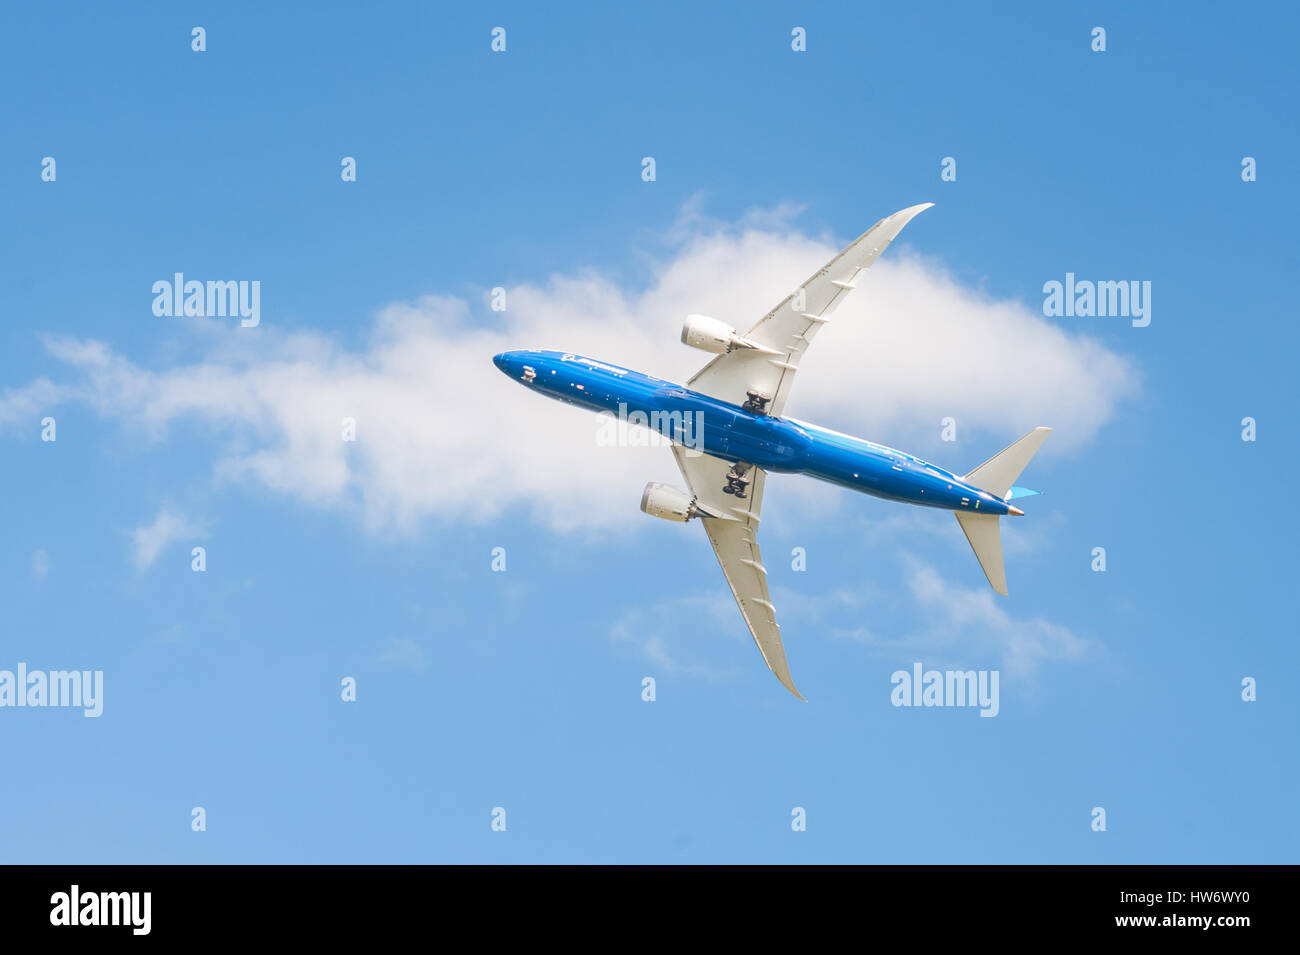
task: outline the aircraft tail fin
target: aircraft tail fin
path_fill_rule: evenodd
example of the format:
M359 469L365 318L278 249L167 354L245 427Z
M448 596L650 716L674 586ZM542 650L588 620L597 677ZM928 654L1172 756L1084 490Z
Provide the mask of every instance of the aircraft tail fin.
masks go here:
M961 479L966 482L1005 499L1015 482L1052 429L1047 427L1037 427L1023 437L992 457Z
M963 481L1008 501L1037 494L1034 490L1015 486L1015 482L1052 429L1045 427L1037 427L963 477ZM956 516L992 588L999 594L1008 595L1000 536L999 515L956 511ZM1010 513L1018 515L1024 513L1012 505Z
M992 588L1001 595L1008 595L1000 535L999 515L954 512Z

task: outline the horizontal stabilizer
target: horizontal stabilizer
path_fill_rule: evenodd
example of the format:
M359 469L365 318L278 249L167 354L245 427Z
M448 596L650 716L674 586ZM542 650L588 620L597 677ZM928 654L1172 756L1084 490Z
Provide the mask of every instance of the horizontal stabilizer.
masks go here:
M966 482L1005 499L1015 482L1052 429L1045 427L1037 427L1020 439L997 454L963 477Z
M998 594L1008 595L1000 537L999 516L956 511L955 514L990 584Z
M1005 497L1004 500L1013 500L1019 498L1038 495L1040 491L1018 486L1013 486Z

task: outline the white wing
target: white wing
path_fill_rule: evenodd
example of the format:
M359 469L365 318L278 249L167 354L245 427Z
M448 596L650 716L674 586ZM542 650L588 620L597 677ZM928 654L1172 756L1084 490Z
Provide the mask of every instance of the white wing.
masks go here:
M781 414L801 358L812 338L851 289L859 277L877 258L910 220L933 204L925 203L902 210L880 221L829 262L755 325L744 337L762 348L737 348L714 359L687 383L691 389L734 404L742 404L750 390L769 398L768 414Z
M782 684L802 700L791 679L756 537L766 474L754 466L746 474L751 480L745 499L722 493L731 463L705 454L691 453L675 445L672 451L698 505L718 517L701 518L724 574L754 639L766 663Z

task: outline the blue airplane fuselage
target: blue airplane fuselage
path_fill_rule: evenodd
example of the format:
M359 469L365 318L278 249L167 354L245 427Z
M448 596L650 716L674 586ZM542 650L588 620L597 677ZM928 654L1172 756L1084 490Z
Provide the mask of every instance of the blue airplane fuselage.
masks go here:
M597 412L608 412L655 429L674 442L730 462L746 462L770 472L800 473L889 500L939 508L997 515L1009 513L1007 501L966 483L951 473L901 451L789 418L750 412L740 406L689 390L683 386L600 361L557 351L520 350L500 353L493 360L499 369L514 380L551 398Z

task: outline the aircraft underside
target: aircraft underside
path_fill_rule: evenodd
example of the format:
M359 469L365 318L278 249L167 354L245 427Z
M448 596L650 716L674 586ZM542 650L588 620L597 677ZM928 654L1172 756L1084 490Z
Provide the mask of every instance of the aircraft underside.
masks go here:
M767 665L790 692L801 698L791 678L756 536L767 472L799 473L888 500L953 511L994 591L1007 594L998 522L1001 516L1024 514L1011 500L1037 493L1013 484L1051 429L1038 427L970 472L960 476L900 451L781 416L803 353L834 310L904 226L930 204L907 208L877 223L785 299L743 336L728 324L706 316L688 315L682 330L682 342L716 356L683 386L580 355L550 351L508 351L493 358L499 369L524 386L566 403L619 416L630 424L650 427L671 439L673 453L689 490L656 483L646 484L640 507L649 515L676 522L701 521L745 621Z

